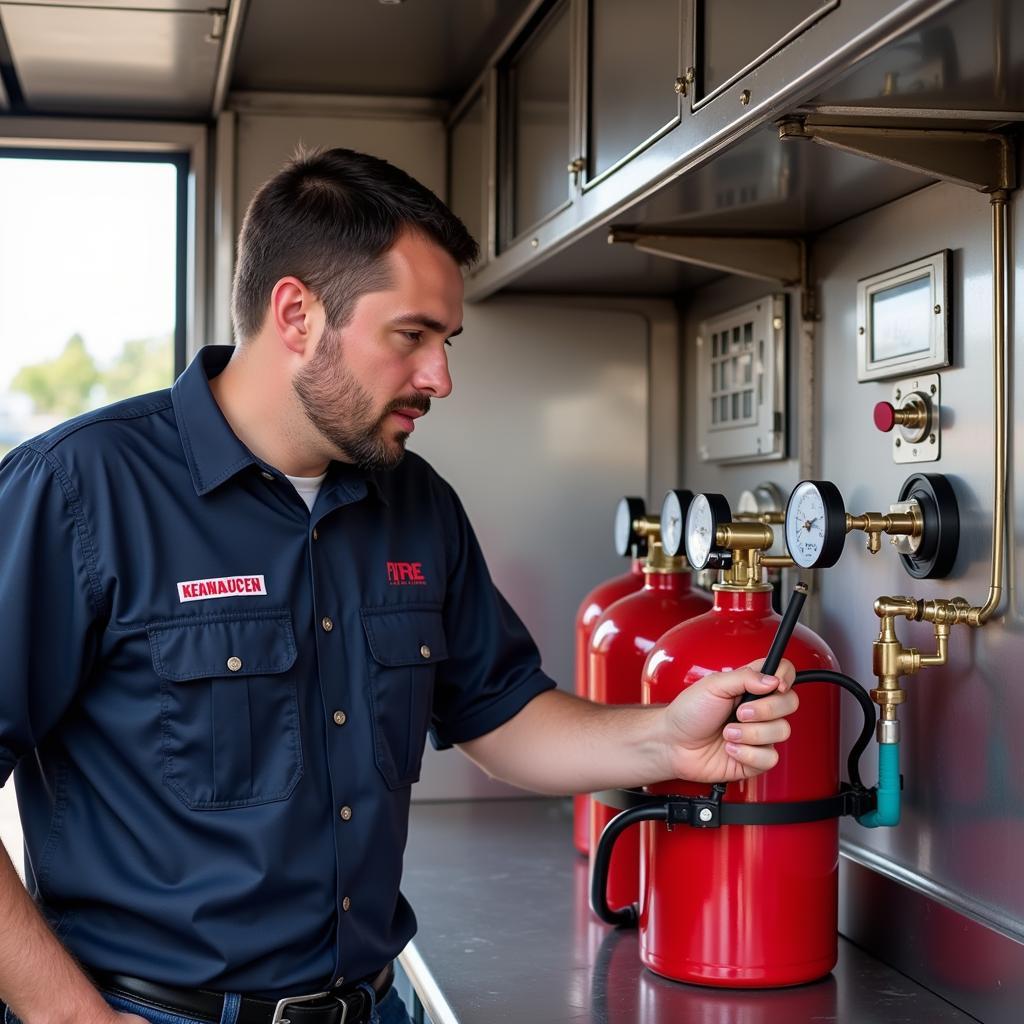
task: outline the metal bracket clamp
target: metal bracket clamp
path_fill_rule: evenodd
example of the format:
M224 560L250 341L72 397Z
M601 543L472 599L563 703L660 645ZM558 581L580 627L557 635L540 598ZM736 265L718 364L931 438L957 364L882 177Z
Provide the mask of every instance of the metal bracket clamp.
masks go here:
M920 128L884 128L855 125L808 124L805 118L796 117L783 119L778 125L780 139L807 139L822 145L922 173L985 193L1013 190L1016 186L1015 147L1009 136L990 132Z
M769 803L722 803L724 788L716 785L709 796L654 795L635 789L620 789L603 791L592 794L600 803L622 810L638 807L657 807L665 809L664 821L669 828L675 825L687 825L694 828L716 828L726 825L770 825L804 823L846 816L859 817L877 807L877 789L842 783L839 792L831 796L813 800Z
M786 287L799 286L801 290L801 316L804 321L817 319L815 290L811 282L807 244L802 238L755 235L741 236L704 233L687 234L639 227L612 226L607 239L609 244L623 243L632 244L636 251L750 278L777 281Z

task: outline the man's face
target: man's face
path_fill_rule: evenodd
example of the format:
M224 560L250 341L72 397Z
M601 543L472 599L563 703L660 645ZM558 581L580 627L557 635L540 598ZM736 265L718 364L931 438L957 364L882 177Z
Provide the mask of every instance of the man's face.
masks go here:
M369 469L391 469L400 462L415 419L429 411L431 398L445 398L453 389L447 362L447 341L461 330L463 285L461 271L447 251L420 235L408 232L401 235L387 255L391 279L384 289L360 295L350 319L341 330L324 329L308 364L295 376L294 387L307 418L333 449L336 458Z

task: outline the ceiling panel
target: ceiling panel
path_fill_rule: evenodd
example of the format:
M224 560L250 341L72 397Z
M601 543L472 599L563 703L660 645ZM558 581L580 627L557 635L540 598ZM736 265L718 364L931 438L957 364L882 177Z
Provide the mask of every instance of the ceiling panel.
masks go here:
M531 0L414 0L384 4L374 0L291 0L287 3L253 2L248 7L231 85L234 90L247 90L457 98L472 82L527 7Z
M0 3L0 17L27 107L33 112L192 117L208 115L221 42L211 34L219 31L224 16L207 11L195 12L108 9L32 4Z
M99 9L167 11L202 13L211 10L226 11L230 0L209 0L209 2L198 2L198 0L6 0L5 6L14 6L73 7Z

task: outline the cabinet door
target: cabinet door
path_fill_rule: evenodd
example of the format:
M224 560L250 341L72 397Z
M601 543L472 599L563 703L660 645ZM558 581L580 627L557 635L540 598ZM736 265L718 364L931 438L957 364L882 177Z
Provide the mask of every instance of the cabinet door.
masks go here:
M695 53L696 71L695 106L710 98L743 73L750 70L784 46L839 4L838 0L697 0Z
M586 170L589 183L679 123L680 99L675 90L675 79L681 76L682 0L644 0L628 4L618 0L590 0L588 16L589 42Z
M532 30L502 66L502 100L500 112L501 228L499 235L501 249L571 201L571 179L567 170L572 140L571 81L571 21L569 0L562 0L550 7L543 20Z
M480 246L482 258L486 258L488 246L485 235L486 221L485 217L486 163L487 150L485 117L486 107L484 93L482 89L468 104L463 112L451 126L449 134L449 206L463 222Z

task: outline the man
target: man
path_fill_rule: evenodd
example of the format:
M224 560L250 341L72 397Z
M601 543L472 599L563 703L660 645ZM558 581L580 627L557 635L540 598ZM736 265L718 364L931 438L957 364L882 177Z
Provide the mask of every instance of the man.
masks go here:
M733 781L771 768L797 702L788 663L772 678L751 669L709 676L666 708L603 708L555 690L526 631L491 583L479 548L455 493L419 457L402 454L417 419L451 391L446 348L462 328L462 275L477 249L463 226L427 189L385 162L341 149L297 158L263 187L251 203L241 232L233 297L237 347L206 347L172 388L83 416L15 449L0 469L0 614L6 671L0 694L0 778L16 770L26 840L28 897L5 856L0 867L0 996L25 1024L96 1024L153 1019L259 1022L279 1014L299 1024L407 1020L389 985L388 965L416 930L412 911L398 891L410 798L428 729L438 747L457 745L488 773L525 788L557 794L681 778ZM768 696L741 709L742 724L725 725L744 690Z

